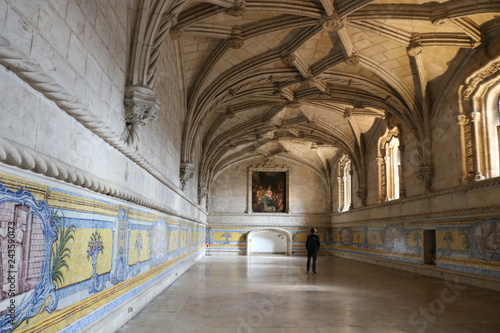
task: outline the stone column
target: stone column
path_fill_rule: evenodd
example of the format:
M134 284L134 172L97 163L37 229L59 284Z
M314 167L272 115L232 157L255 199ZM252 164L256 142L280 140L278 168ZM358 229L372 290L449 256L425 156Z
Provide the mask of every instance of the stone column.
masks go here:
M379 203L383 202L385 200L386 194L386 175L385 160L382 156L378 156L376 160L378 165L379 174L378 179L379 177L379 194L378 199Z
M471 122L473 123L474 133L474 137L475 159L475 171L474 180L481 180L485 178L482 172L482 159L481 157L483 153L481 146L482 140L482 134L480 121L481 115L478 111L472 111L471 114Z

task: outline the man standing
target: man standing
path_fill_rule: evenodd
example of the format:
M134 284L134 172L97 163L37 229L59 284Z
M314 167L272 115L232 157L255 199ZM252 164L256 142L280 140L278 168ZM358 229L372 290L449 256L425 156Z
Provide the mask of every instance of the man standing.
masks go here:
M307 273L309 273L310 269L311 257L312 259L312 270L315 275L316 273L316 263L317 257L320 247L320 239L315 228L311 228L310 230L311 234L307 237L306 243L307 255Z

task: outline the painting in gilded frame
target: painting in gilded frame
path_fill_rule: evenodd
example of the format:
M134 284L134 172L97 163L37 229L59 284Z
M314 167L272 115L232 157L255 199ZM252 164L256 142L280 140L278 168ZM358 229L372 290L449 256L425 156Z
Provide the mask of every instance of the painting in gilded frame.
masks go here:
M252 212L273 213L283 213L287 212L286 188L287 184L286 172L264 171L252 171Z

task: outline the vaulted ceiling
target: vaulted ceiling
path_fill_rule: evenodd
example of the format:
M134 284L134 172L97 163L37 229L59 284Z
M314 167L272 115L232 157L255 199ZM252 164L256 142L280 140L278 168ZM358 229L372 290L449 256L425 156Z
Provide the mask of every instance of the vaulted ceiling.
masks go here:
M362 187L365 152L368 145L377 143L370 136L382 118L394 115L406 124L420 146L420 164L424 166L432 164L429 147L424 144L430 133L430 118L436 107L429 96L429 83L447 72L451 63L462 50L473 50L484 42L489 29L498 25L500 1L477 0L473 1L331 0L227 0L175 1L173 6L164 10L163 22L168 22L170 38L177 40L182 56L186 102L188 109L182 144L182 167L198 173L200 186L205 188L219 171L236 162L255 156L284 156L310 167L328 180L333 161L340 151L351 156Z

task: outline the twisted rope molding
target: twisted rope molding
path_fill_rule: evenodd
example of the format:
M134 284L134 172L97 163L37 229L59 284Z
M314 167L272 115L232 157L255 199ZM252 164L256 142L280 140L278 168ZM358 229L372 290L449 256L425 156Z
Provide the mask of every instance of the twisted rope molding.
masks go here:
M163 184L182 197L194 207L198 209L198 205L180 192L175 185L148 161L134 148L136 144L133 138L129 137L134 133L125 133L120 136L115 133L98 118L91 113L84 105L77 101L75 97L69 93L50 76L43 72L40 66L31 62L25 54L11 47L10 42L6 39L0 36L0 64L23 80L26 83L49 100L53 102L62 110L74 118L84 126L123 154ZM53 177L49 173L45 176ZM65 170L61 172L69 172L69 170ZM76 185L80 185L79 184L68 181Z
M22 169L31 171L48 177L57 179L89 190L133 203L145 207L171 215L195 222L199 223L203 222L184 215L174 210L165 207L147 198L116 185L82 170L81 170L47 155L37 152L30 148L0 136L0 162Z

